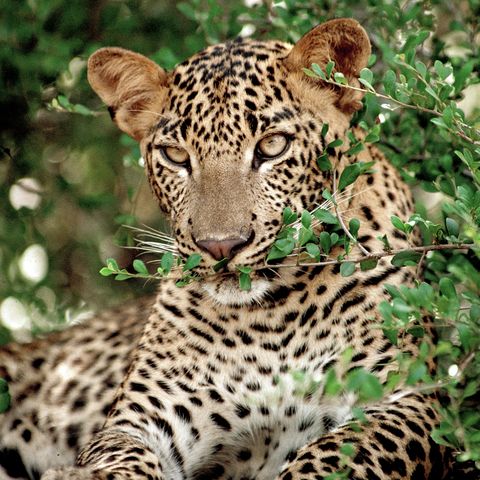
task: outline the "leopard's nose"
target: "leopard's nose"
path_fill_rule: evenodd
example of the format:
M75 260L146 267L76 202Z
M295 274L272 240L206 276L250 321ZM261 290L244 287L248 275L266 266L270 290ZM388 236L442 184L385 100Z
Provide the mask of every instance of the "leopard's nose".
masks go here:
M222 239L224 240L209 239L195 240L195 241L199 247L210 254L214 259L218 261L224 258L230 259L244 247L251 242L253 236L252 234L247 238L241 237Z

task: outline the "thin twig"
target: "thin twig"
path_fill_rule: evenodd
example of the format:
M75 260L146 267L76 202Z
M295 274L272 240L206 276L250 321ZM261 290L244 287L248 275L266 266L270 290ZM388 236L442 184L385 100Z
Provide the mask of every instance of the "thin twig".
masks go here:
M353 243L357 245L364 255L369 255L369 251L355 239L346 226L339 212L337 203L335 200L334 207L335 213L342 228L347 236L351 239ZM333 194L334 199L337 193L336 176L336 171L337 170L333 169Z
M459 366L459 372L462 374L466 369L471 362L475 357L477 352L473 351L468 354L468 355L462 362Z
M425 252L422 252L422 255L418 263L416 270L416 278L419 279L421 275L421 271L424 261L425 258L428 252L427 251L423 251Z

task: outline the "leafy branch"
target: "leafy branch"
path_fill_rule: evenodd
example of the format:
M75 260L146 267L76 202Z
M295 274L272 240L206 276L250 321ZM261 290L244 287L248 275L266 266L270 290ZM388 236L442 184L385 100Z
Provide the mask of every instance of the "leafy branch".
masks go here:
M445 80L453 75L452 67L442 64L438 59L435 63L436 79L432 78L425 65L421 62L417 61L414 67L402 60L402 56L397 56L395 60L397 66L409 71L422 87L415 91L415 95L406 88L406 81L405 77L399 79L393 70L388 70L383 77L383 85L385 93L378 92L372 84L373 74L371 70L367 68L362 69L358 80L365 88L350 85L346 77L340 72L334 72L335 62L329 61L324 70L316 63L312 64L311 69L306 68L302 69L306 75L313 78L320 79L324 82L340 88L345 88L365 94L370 94L401 107L426 113L434 117L441 117L430 120L436 125L448 131L452 134L457 135L465 141L475 146L480 146L480 130L466 123L463 111L451 100L447 105L447 100L454 94L458 93L465 80L465 71L459 72L459 77L457 85L451 85ZM422 105L413 99L423 100L424 103L433 103L438 109L432 108ZM470 130L465 134L464 129Z
M363 256L345 259L334 259L317 262L307 262L285 263L275 265L265 264L270 268L280 268L291 267L308 266L310 267L317 266L338 265L351 262L352 263L361 263L370 260L377 260L382 258L391 256L396 258L394 261L392 258L392 264L398 266L408 265L408 262L413 262L416 257L410 254L418 252L420 253L432 251L451 250L466 250L476 248L473 244L462 243L458 244L448 244L438 244L414 247L410 247L403 249L394 249L386 251L370 253L368 252Z

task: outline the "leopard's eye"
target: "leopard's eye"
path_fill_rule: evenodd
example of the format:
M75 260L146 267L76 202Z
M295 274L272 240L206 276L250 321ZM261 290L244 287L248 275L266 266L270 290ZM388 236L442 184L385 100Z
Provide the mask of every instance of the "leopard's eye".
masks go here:
M264 138L257 143L255 150L256 157L257 157L261 160L266 160L275 158L279 156L286 151L290 143L290 139L286 136L282 134L273 134Z
M166 158L166 159L175 164L179 166L187 166L189 159L189 155L186 150L182 148L169 146L166 146L161 149L163 154Z

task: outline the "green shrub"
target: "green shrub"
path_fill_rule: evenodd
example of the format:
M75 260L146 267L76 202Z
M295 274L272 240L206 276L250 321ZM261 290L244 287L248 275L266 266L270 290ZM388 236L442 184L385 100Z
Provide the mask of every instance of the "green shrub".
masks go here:
M278 38L294 42L313 26L329 18L345 16L357 18L371 35L374 53L368 68L361 73L361 84L366 93L363 109L354 119L381 148L417 194L417 214L411 218L392 218L392 225L409 236L415 226L421 230L425 248L396 253L393 259L395 265L422 264L426 272L414 288L386 286L392 300L381 305L385 334L394 342L400 342L404 330L425 337L425 318L434 325L440 339L434 347L423 341L419 358L406 362L403 374L412 389L437 389L443 397L443 422L433 435L435 441L455 447L460 459L480 462L479 361L480 333L480 283L479 264L480 224L479 42L477 26L480 7L477 0L449 2L350 1L330 2L302 0L268 1L249 7L240 2L192 1L100 2L94 10L86 8L87 2L44 1L22 3L5 0L0 21L0 106L3 112L0 131L1 156L0 182L8 187L0 190L0 299L19 314L21 324L15 335L52 329L83 313L82 301L91 306L135 294L144 287L145 265L135 261L131 251L116 249L115 245L132 245L132 234L120 225L163 225L147 196L137 146L124 135L119 136L85 80L85 58L100 45L114 44L142 52L168 68L207 44L222 41L243 32L262 38ZM357 224L337 225L338 231L315 238L311 229L311 215L333 225L340 220L332 212L296 212L285 212L285 229L269 254L271 259L280 258L301 247L312 261L324 261L332 245L341 242L346 246L340 273L348 277L356 268L375 268L377 257L348 258L349 245L356 241ZM109 283L97 273L106 258L112 256L119 260L104 267L102 274L135 272L142 280L127 284ZM313 65L305 73L348 88L343 77ZM339 190L351 184L370 165L358 165L339 176ZM44 269L32 273L24 266L33 251L44 260ZM439 367L434 379L430 377L424 363L429 354L437 358ZM15 189L27 194L31 208L14 206ZM377 383L361 372L368 388L364 395L377 395ZM0 343L8 341L13 333L4 325L0 327ZM293 235L288 226L295 220L301 223L300 237ZM241 270L242 288L249 288L248 270ZM161 275L172 268L172 259L163 261ZM327 157L318 159L322 169L330 168ZM380 256L390 254L386 237ZM354 140L352 148L359 151L363 144ZM330 389L341 388L333 378ZM399 380L392 377L390 387Z

